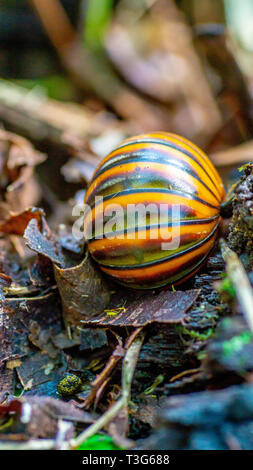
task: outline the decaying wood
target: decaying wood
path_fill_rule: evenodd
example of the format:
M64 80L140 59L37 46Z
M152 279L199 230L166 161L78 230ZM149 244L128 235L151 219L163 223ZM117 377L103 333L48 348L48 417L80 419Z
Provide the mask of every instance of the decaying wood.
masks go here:
M236 292L237 297L248 324L253 333L253 290L243 265L236 253L230 249L224 240L221 240L221 249L223 257L226 263L226 270L229 278Z

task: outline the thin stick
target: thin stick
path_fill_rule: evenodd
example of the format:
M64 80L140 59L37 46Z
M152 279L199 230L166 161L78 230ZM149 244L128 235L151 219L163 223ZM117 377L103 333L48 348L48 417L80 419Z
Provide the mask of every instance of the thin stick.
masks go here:
M64 9L61 4L58 0L30 0L30 2L40 17L44 27L50 39L60 55L62 55L64 47L72 43L77 39L76 34L72 26Z
M0 441L0 450L50 450L55 449L55 440L51 439L32 439L26 442L13 442L7 441L9 442Z
M109 61L103 51L99 54L94 54L89 48L85 47L72 26L69 19L62 6L59 0L30 0L31 4L39 16L47 34L57 51L61 59L64 66L71 77L73 82L82 90L89 91L93 90L101 99L112 106L118 114L122 116L126 119L132 119L139 122L139 132L149 128L164 130L171 119L171 115L167 108L156 105L145 99L135 92L120 79L114 71Z
M214 153L210 155L210 157L215 166L219 167L228 166L238 165L246 162L253 161L253 139L246 142L235 147L220 151Z
M122 355L118 354L118 352L122 352L123 346L119 340L119 343L114 351L105 367L102 371L91 384L91 392L85 401L85 407L86 409L90 407L95 400L95 406L97 403L97 394L101 389L104 385L106 380L110 379L110 376L114 370L119 361L122 359ZM126 343L124 347L124 350L127 351L129 347L138 335L141 332L142 328L138 328L131 334Z
M111 421L115 418L121 409L127 406L130 400L131 385L140 350L144 339L144 334L143 332L138 336L137 336L130 346L123 361L122 376L122 392L121 396L118 401L107 410L95 423L90 426L84 431L76 438L70 441L70 445L72 449L75 449L92 436L97 432L103 428Z
M221 239L220 243L222 255L226 263L226 269L228 277L232 284L234 288L239 302L248 324L253 333L253 290L250 283L246 272L242 263L237 255L234 251L229 248L224 239Z

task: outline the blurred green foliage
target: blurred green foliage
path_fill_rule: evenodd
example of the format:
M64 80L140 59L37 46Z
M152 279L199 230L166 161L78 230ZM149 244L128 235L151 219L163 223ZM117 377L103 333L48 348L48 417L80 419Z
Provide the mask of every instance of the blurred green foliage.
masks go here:
M75 91L74 87L71 83L66 77L59 75L54 75L46 77L33 79L25 79L11 80L15 83L29 90L36 88L40 88L43 93L50 98L63 101L71 101L75 100Z
M239 335L234 337L227 341L224 341L223 346L223 351L225 356L227 357L238 352L242 349L244 345L249 344L252 342L252 334L250 331L246 331L244 332L243 332Z
M234 34L241 45L243 47L249 51L253 51L253 0L245 0L241 1L235 0L224 0L225 11L227 24Z
M100 49L102 46L103 38L110 20L113 6L113 0L89 0L87 3L87 7L84 26L84 32L83 36L85 44L92 49Z
M110 436L108 436L100 434L96 434L90 438L78 447L77 450L123 450L115 444Z
M228 277L225 277L222 281L219 287L219 291L220 293L224 292L228 294L231 298L234 298L235 296L235 290Z

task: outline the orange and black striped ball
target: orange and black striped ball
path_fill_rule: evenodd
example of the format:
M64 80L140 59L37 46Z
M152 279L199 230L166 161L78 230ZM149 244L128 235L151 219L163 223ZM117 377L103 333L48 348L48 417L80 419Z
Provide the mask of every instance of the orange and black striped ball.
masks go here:
M186 139L174 134L162 132L156 132L133 137L124 141L103 160L96 170L86 194L85 201L89 208L84 218L84 228L87 235L89 251L102 270L122 284L136 288L151 288L182 282L196 273L206 260L214 245L221 220L220 213L220 206L225 194L221 179L208 157L195 145ZM147 210L145 218L134 212L133 207ZM177 213L173 211L176 205Z

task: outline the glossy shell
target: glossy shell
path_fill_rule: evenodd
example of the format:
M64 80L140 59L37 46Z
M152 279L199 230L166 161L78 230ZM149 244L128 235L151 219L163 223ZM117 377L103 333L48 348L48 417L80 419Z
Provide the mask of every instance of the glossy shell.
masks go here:
M102 270L120 283L137 288L152 288L168 284L176 284L184 281L196 273L206 260L214 245L220 222L220 205L224 197L224 189L221 179L208 157L196 146L186 139L170 133L159 132L137 136L126 140L106 157L96 170L86 195L85 202L91 208L84 219L84 228L86 233L91 233L88 237L88 247L91 254ZM167 204L168 210L165 218L160 216L159 226L151 214L144 224L137 227L137 221L130 223L125 215L129 205L142 203L146 208L150 203L160 210L163 204ZM172 206L180 206L180 217L173 220L176 226L180 226L180 233L177 248L164 250L162 243L171 241L171 236L166 225L171 226ZM108 221L104 216L109 204L113 208L115 204L121 207L125 214L124 224L120 231L116 225L108 232ZM95 229L95 216L100 223L100 232ZM95 201L96 196L103 196L103 202Z

